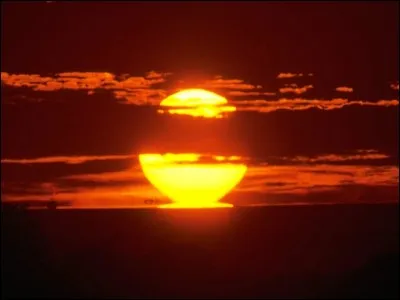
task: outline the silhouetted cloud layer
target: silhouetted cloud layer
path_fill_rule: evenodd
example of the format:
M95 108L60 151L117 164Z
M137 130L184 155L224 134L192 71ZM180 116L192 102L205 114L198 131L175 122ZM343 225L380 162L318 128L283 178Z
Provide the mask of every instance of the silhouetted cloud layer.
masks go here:
M371 161L389 159L388 155L372 150L361 150L348 154L329 154L311 157L304 156L280 157L281 163L268 164L268 159L263 162L254 162L249 158L241 158L237 156L226 157L215 155L211 156L215 163L234 163L245 162L249 167L244 179L226 199L236 199L243 205L250 205L257 204L268 205L270 198L286 196L289 202L299 196L310 195L318 193L336 193L346 188L347 194L341 197L335 198L336 203L351 203L367 197L369 201L377 202L384 201L398 201L398 198L368 198L367 190L373 187L384 194L398 187L399 173L398 166L390 165L370 165ZM162 204L170 201L153 187L145 178L135 155L106 155L104 156L60 157L53 157L30 159L3 159L2 164L20 164L24 165L28 163L41 164L59 163L72 164L82 164L92 161L125 159L133 162L129 168L116 171L73 174L59 176L50 181L37 182L28 186L20 185L16 182L3 183L3 201L45 201L51 199L59 201L71 201L73 207L95 207L102 208L125 207L144 207L147 199L158 199ZM172 163L189 163L194 165L204 163L197 154L181 154L172 156ZM312 197L297 204L315 204ZM262 195L264 200L260 202L254 194ZM286 204L283 199L273 204ZM359 161L359 165L351 165L355 161ZM291 201L291 205L295 205L297 201Z
M43 76L36 74L10 74L6 72L1 73L2 85L18 88L29 88L34 91L49 92L65 89L70 90L82 90L87 91L88 97L100 89L111 91L118 102L124 104L159 106L160 102L170 94L172 90L167 86L173 84L170 80L172 73L151 71L142 76L132 76L125 74L119 76L106 72L69 72L59 73L52 76ZM253 111L265 113L281 110L287 110L298 111L310 109L330 110L342 108L346 106L368 106L385 107L398 106L398 99L385 99L374 101L356 100L350 100L343 98L324 99L316 98L312 99L304 98L282 98L276 97L277 92L264 90L263 86L248 83L241 79L228 79L216 75L214 78L201 80L194 84L195 87L213 90L227 98L231 104L237 106L237 111ZM280 94L287 94L300 95L315 87L311 84L300 86L292 82L278 89ZM278 78L292 78L314 75L310 74L279 73ZM336 87L336 91L350 93L354 89L350 87ZM391 84L392 89L398 89L398 84ZM25 97L20 97L22 102Z

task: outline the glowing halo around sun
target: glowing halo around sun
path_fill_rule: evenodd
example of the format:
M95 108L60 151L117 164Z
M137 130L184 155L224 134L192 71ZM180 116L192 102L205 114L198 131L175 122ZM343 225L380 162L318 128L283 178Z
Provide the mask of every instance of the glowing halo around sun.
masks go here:
M160 113L168 112L170 114L189 115L194 117L215 118L222 118L227 113L235 111L236 108L227 104L228 103L227 99L215 93L202 89L186 89L171 95L164 99L160 104L161 108L157 111Z
M215 163L211 162L203 163L199 161L199 154L174 154L169 153L165 154L139 154L139 161L145 176L150 182L155 187L164 195L173 201L173 203L158 206L164 208L201 208L232 207L231 204L218 202L218 201L234 188L242 179L248 169L245 164L235 161L237 157L226 158L222 161L222 156L215 157Z

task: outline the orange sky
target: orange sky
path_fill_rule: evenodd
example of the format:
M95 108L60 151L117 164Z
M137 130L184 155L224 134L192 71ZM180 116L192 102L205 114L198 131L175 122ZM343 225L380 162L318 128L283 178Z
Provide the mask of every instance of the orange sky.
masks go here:
M237 186L225 185L233 192L219 196L220 201L251 204L320 203L329 199L339 203L359 201L398 201L398 127L399 85L398 5L387 2L357 4L353 3L307 4L292 6L275 3L238 3L227 6L223 3L170 3L173 7L170 23L165 17L168 6L127 3L113 6L103 3L96 5L51 1L52 3L5 3L3 16L1 88L2 131L2 200L48 199L54 191L58 199L71 200L75 206L142 206L149 197L166 200L148 181L139 163L139 154L202 154L198 161L175 161L191 170L209 167L209 179L223 173L223 165L246 165L246 172ZM180 103L176 94L187 89L202 89L218 94L211 97L198 95ZM190 173L182 181L197 177ZM181 172L175 171L173 177L180 178Z
M398 166L373 166L369 162L386 160L389 156L370 150L363 150L356 153L345 155L332 154L314 157L287 157L282 159L293 164L285 165L254 164L251 159L237 156L228 157L213 155L187 154L169 155L167 160L175 164L184 163L189 166L203 168L208 165L201 162L207 161L211 172L214 168L210 161L214 161L214 167L227 165L244 163L248 165L248 169L242 182L233 189L233 198L242 197L247 205L257 204L258 198L246 197L246 195L261 194L265 195L265 205L268 205L268 196L273 199L273 195L304 195L325 192L334 192L347 187L357 186L378 187L396 187L398 183ZM51 182L42 182L25 189L23 193L17 190L4 196L3 200L9 201L26 200L48 200L51 196L53 189L57 192L55 199L62 201L72 201L74 207L132 207L155 206L145 204L145 199L157 199L162 203L170 203L168 199L147 181L137 159L132 157L127 159L132 162L130 168L120 171L97 173L84 173L73 175L66 175L55 179ZM76 166L85 164L91 161L90 157L64 157L62 161L60 157L48 158L27 159L14 160L2 160L2 164L19 164L23 165L38 164L57 164L62 163L69 164L72 160ZM357 201L366 196L359 188L357 194L343 200L347 203ZM103 157L92 157L93 161L98 159L114 161L127 158L123 156L105 156ZM364 162L365 164L351 165L352 161ZM13 189L12 185L6 188Z

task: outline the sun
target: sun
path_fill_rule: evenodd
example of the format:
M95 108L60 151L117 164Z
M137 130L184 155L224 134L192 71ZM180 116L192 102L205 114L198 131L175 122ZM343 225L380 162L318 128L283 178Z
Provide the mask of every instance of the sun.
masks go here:
M221 156L213 157L214 161L200 162L201 155L189 153L183 154L139 154L139 161L145 176L150 182L155 187L163 194L174 202L166 205L161 205L162 208L200 208L223 207L231 207L231 204L223 203L218 201L234 188L243 178L247 170L247 166L239 161L240 158L234 156L225 158Z
M185 89L169 96L163 100L160 104L161 107L158 112L161 113L167 112L171 114L189 115L194 117L215 118L222 118L226 113L235 111L236 107L228 105L227 99L213 92L202 89Z
M145 176L153 186L173 202L159 207L166 208L194 208L217 207L231 207L231 204L221 203L220 200L236 186L242 179L247 171L247 167L238 156L209 156L192 153L173 154L169 153L166 154L139 154L139 161ZM220 118L237 109L233 106L229 105L227 99L213 92L201 89L186 89L173 94L164 99L160 104L160 113L187 115L195 117L214 118Z

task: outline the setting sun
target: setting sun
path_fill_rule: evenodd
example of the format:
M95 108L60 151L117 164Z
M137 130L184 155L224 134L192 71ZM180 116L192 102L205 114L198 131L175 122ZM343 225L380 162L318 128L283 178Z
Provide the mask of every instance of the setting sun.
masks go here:
M220 203L219 200L235 187L241 180L246 173L247 167L245 164L235 161L237 157L231 157L221 162L221 157L213 163L212 162L202 163L198 154L141 154L138 158L145 176L150 182L155 187L163 194L173 201L173 203L160 206L164 208L194 208L217 207L231 207L231 204L224 203Z
M158 113L164 113L164 107L169 114L190 115L194 117L217 118L223 117L224 113L236 111L236 107L227 105L227 99L215 93L201 89L186 89L188 90L183 90L169 96L160 103L161 108Z

